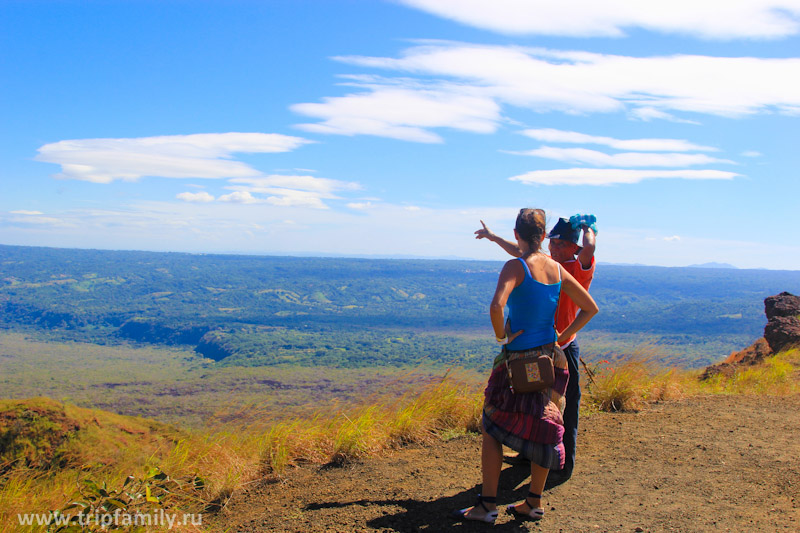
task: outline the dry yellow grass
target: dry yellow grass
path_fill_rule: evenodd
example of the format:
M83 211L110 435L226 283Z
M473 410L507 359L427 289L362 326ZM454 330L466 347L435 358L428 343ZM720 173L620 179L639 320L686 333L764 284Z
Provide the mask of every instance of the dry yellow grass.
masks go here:
M18 524L17 513L44 513L61 508L76 497L76 490L83 478L107 483L109 487L120 487L128 475L138 475L155 465L175 479L202 477L205 483L201 491L174 500L173 504L183 512L199 513L205 509L224 506L235 489L262 476L277 476L293 465L305 463L344 462L414 442L420 442L476 428L481 401L480 382L446 376L438 382L409 393L399 401L391 394L384 400L373 398L361 405L295 420L275 423L267 428L254 428L250 431L230 430L220 427L203 432L178 432L158 423L96 410L84 409L47 400L41 400L54 409L63 411L69 420L75 420L81 428L63 450L70 461L60 467L32 468L16 464L0 476L0 531L30 530ZM177 530L194 531L194 527L188 526Z
M176 480L190 479L199 474L205 482L202 489L175 498L171 503L186 512L198 513L211 504L223 504L234 488L255 475L258 459L256 436L221 432L203 434L181 432L158 422L96 410L80 408L43 398L28 400L0 400L0 412L10 413L15 410L35 415L26 417L48 430L56 423L75 430L66 438L54 443L54 457L38 458L30 453L8 461L0 471L0 531L30 531L18 523L17 513L34 513L43 514L60 509L69 502L81 498L78 489L87 478L110 488L119 488L130 474L140 478L150 467L157 466ZM24 447L36 434L20 435L14 440ZM7 438L12 433L0 431ZM197 530L189 526L184 531Z
M614 364L604 361L596 364L590 380L584 375L584 405L586 409L605 411L634 411L643 408L646 404L654 402L680 399L691 393L695 388L691 372L665 368L654 362L659 358L657 348L652 345L642 345L637 347L629 358Z
M740 394L783 395L800 393L800 348L788 350L767 358L758 365L743 367L734 372L733 376L727 376L720 374L700 384L700 391L721 394Z
M306 463L345 462L369 455L379 454L407 444L425 442L480 429L483 380L472 376L445 375L441 380L411 389L403 396L370 397L361 404L308 415L302 419L274 422L248 430L219 426L200 432L181 432L150 421L52 402L85 430L80 437L68 442L64 451L67 465L58 468L0 467L0 531L31 530L19 527L15 516L19 512L45 512L59 508L75 497L76 481L88 477L118 487L126 477L156 465L175 479L201 475L206 485L194 495L175 502L183 511L196 512L225 505L233 491L249 482L266 477L279 477L292 467ZM638 349L630 359L616 364L597 364L593 381L584 380L584 406L592 410L624 411L641 409L649 403L677 399L700 393L740 394L794 394L800 392L800 350L791 350L770 358L757 366L740 369L730 377L718 376L706 382L698 382L698 372L659 368L653 361L656 355L650 345ZM182 531L197 531L191 525Z
M344 462L414 442L423 442L460 432L476 430L482 405L481 382L447 376L440 381L417 391L410 392L400 400L373 401L367 404L324 416L319 414L309 420L279 422L271 428L263 442L262 460L265 471L273 475L279 475L289 466L307 462Z
M800 349L789 350L767 358L757 365L740 367L730 377L720 373L707 381L699 381L700 372L676 369L666 369L654 363L654 347L644 345L633 356L612 366L606 362L597 366L593 381L585 385L584 396L586 408L607 411L634 411L642 408L649 403L667 400L675 400L698 394L753 394L780 395L800 393Z

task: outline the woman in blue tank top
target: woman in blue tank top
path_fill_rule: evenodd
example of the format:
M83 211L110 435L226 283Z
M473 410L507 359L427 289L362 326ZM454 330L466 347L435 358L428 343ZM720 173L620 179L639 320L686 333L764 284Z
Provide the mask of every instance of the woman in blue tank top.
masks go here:
M496 359L485 392L483 419L482 469L483 479L482 491L475 506L453 512L459 518L493 523L497 517L496 497L502 463L502 446L507 445L531 461L531 482L528 496L522 503L507 506L508 513L537 520L543 517L541 497L549 470L562 468L564 463L563 426L564 395L569 377L567 361L557 342L568 339L589 322L598 311L597 305L585 289L557 263L540 251L545 234L545 213L539 209L522 209L518 215L514 233L523 256L507 262L502 269L490 308L490 315L497 342L504 345L504 350ZM541 392L515 393L511 390L506 367L506 358L540 354L552 354L555 377L552 387ZM562 290L581 308L573 322L562 332L556 331L554 325L559 296ZM503 314L508 305L508 320Z

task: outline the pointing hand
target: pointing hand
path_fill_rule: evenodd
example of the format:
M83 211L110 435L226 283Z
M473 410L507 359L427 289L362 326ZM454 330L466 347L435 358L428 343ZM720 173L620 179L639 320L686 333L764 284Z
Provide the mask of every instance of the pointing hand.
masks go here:
M482 228L474 232L476 239L486 238L492 241L495 236L481 219Z

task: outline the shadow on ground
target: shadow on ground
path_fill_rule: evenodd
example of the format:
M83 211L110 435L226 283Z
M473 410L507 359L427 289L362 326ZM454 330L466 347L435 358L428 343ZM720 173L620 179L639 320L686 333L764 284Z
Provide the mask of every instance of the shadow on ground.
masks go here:
M403 508L400 512L387 512L383 516L369 520L366 524L369 528L401 532L440 531L444 529L468 531L485 531L487 524L481 522L460 520L451 516L452 511L474 505L482 485L476 484L473 488L462 491L452 496L444 497L431 501L422 501L415 499L362 499L345 502L320 502L307 505L305 510L310 511L325 509L344 509L355 506L364 507L380 506L389 509ZM530 470L528 465L514 465L502 469L498 497L498 507L501 514L505 513L505 506L523 500L527 493ZM491 529L495 531L528 531L524 524L534 524L535 522L517 519L503 523L498 523Z

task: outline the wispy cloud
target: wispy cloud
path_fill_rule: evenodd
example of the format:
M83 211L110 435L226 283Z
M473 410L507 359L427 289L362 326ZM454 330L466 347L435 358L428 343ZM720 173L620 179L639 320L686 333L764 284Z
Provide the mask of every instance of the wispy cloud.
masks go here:
M276 188L288 188L313 192L325 195L329 195L338 190L360 190L361 186L357 183L353 182L346 182L335 180L304 175L272 175L252 178L241 178L231 179L230 182L236 184L241 184L246 187L252 192L271 192Z
M542 113L557 112L572 114L619 113L641 120L696 121L679 115L687 113L734 117L773 112L792 114L800 113L800 80L794 73L800 70L800 58L717 57L693 55L639 57L506 46L494 46L436 41L427 41L405 50L399 58L355 56L336 57L338 61L362 67L401 72L404 77L350 76L346 84L361 90L344 96L323 98L320 103L300 103L291 107L295 112L320 119L319 123L301 124L300 128L313 132L347 135L367 134L419 142L441 142L441 136L432 129L448 128L477 133L492 133L505 121L503 111L510 107L519 107Z
M4 225L20 227L31 227L35 228L44 227L69 228L76 226L65 219L58 217L45 215L43 212L30 210L13 210L8 212L8 216L3 216L0 212L0 226Z
M575 163L580 163L604 167L614 166L629 167L680 167L718 163L732 164L734 161L710 157L704 154L668 153L629 152L611 154L583 148L562 148L545 146L531 151L518 152L519 154Z
M583 37L601 36L620 37L625 35L625 30L637 28L665 33L689 35L705 39L779 38L800 33L800 3L796 0L738 0L734 2L719 0L673 0L667 4L632 0L607 0L600 2L589 0L563 0L556 2L541 0L494 0L490 2L483 0L398 0L403 4L464 24L506 34L532 34Z
M328 209L327 205L323 200L340 199L336 191L350 191L362 189L360 185L354 182L347 182L311 176L279 175L272 175L249 178L238 178L229 180L230 185L225 188L236 192L219 197L221 201L243 203L264 203L277 206L294 207L308 207L318 209Z
M531 156L598 167L616 167L603 169L567 169L535 171L509 178L523 183L549 185L604 185L626 183L636 183L645 179L664 178L699 179L731 179L739 174L714 170L691 170L684 167L713 164L735 164L734 161L712 157L703 153L685 153L701 151L716 151L713 147L698 145L682 139L657 138L623 139L585 134L580 132L551 129L530 129L522 132L526 136L538 140L569 144L595 144L627 152L611 153L585 148L570 148L543 146L532 150L509 152L513 154ZM669 171L645 170L643 168L652 167L685 168Z
M631 184L650 179L678 179L701 180L730 180L740 175L735 173L716 170L660 170L618 169L570 168L572 169L544 170L534 171L508 178L512 180L527 184L550 185L600 185Z
M481 218L494 231L501 235L510 235L520 205L422 208L410 211L407 206L384 204L362 212L281 207L244 209L238 204L219 202L204 204L176 202L145 202L117 209L75 210L47 213L56 223L48 225L18 221L29 217L0 212L0 227L6 244L29 245L34 235L42 246L118 249L121 242L129 249L174 251L278 253L312 252L316 255L339 254L395 255L400 254L436 257L459 256L497 261L503 259L502 251L486 240L475 240L472 232L480 227ZM772 252L790 258L798 258L798 247L792 244L705 239L680 234L680 241L664 241L675 234L643 225L612 226L604 223L602 230L604 257L608 261L668 265L673 266L714 261L731 263L740 267L755 268L763 266L762 258ZM561 212L548 212L551 222L559 216L570 216L573 207ZM343 249L343 233L349 246ZM676 245L681 247L681 254L675 254Z
M534 139L546 142L551 142L571 144L591 144L604 145L619 150L642 151L660 151L675 152L698 151L718 151L713 147L698 145L682 139L656 138L630 139L617 139L612 137L591 135L578 132L553 129L528 129L521 133Z
M649 107L639 107L631 110L628 114L631 118L642 121L647 122L654 120L663 120L673 122L700 125L700 122L693 120L679 118L671 114L661 110Z
M115 180L135 181L145 176L172 178L224 178L258 176L260 172L244 163L231 159L233 153L271 153L291 151L311 141L301 138L277 134L232 132L137 138L109 138L66 140L45 145L40 148L36 160L62 165L62 172L55 177L82 180L99 183L109 183Z
M251 192L245 191L235 191L235 192L220 196L219 201L226 202L244 204L264 203L266 200L260 200L252 196Z
M317 133L348 135L364 134L425 143L442 143L441 137L427 129L442 127L477 133L493 133L500 118L499 106L490 98L442 90L405 89L388 86L383 87L372 85L371 92L352 94L346 96L324 98L322 103L304 103L291 106L292 110L301 114L322 119L320 123L297 125L300 129Z
M195 193L189 192L184 192L177 195L176 194L176 198L187 202L200 203L206 203L213 202L215 198L210 194L206 192L199 192Z
M348 208L360 210L370 209L376 207L372 202L366 201L368 202L353 202L346 204Z

